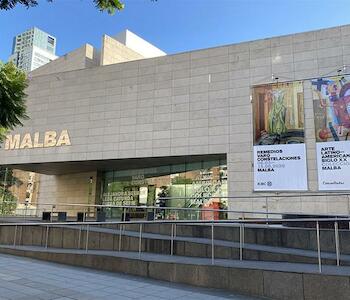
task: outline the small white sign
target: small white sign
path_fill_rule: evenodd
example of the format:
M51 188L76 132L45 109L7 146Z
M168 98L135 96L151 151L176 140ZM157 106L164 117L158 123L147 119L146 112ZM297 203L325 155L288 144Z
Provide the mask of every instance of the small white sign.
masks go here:
M147 204L148 194L148 187L140 187L139 190L140 191L139 198L139 203L142 204Z
M317 158L318 176L318 180L319 190L350 190L350 141L333 141L331 142L322 142L316 143Z
M254 146L254 191L304 191L308 189L307 178L306 149L304 144L282 144L278 145L260 145Z

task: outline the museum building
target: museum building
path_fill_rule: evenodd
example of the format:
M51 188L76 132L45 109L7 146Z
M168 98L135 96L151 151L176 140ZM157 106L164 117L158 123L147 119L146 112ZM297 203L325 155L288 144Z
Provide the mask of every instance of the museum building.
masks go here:
M0 165L41 174L35 202L29 204L29 209L50 204L93 204L147 206L158 205L161 198L170 199L164 204L171 207L214 208L263 212L302 212L310 214L349 214L350 166L350 72L350 25L169 55L129 31L125 31L114 37L103 35L101 50L87 44L37 69L30 73L27 102L29 119L20 127L9 133L0 150ZM71 215L80 208L66 208Z

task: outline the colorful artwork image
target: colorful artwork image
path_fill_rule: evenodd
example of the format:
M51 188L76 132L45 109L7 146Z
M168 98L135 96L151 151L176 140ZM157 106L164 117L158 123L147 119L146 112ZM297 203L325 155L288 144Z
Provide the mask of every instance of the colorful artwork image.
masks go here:
M303 86L302 82L298 82L279 83L256 86L252 88L253 102L254 130L254 145L298 144L304 142L304 109Z
M315 134L317 143L318 142L343 141L350 140L350 75L345 76L339 76L327 78L321 78L312 80L313 94L313 102L315 118Z
M300 80L294 82L278 83L256 86L252 88L253 103L254 133L254 191L302 191L307 190L307 178L306 155L304 140L304 107L303 84ZM285 180L288 176L292 180Z

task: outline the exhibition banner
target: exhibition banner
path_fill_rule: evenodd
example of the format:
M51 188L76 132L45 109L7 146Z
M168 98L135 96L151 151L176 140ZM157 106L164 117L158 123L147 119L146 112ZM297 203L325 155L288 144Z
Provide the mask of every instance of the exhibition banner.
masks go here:
M318 178L319 184L319 190L350 190L350 149L348 141L340 141L336 142L330 142L316 143L317 155Z
M278 191L282 190L295 191L307 190L307 178L306 155L306 151L305 144L282 144L278 145L254 146L254 190L259 191Z
M253 104L254 130L254 190L261 191L307 190L307 171L304 138L304 108L303 85L301 81L284 83L278 83L256 86L252 88Z
M313 101L316 145L317 153L318 179L319 190L350 190L350 155L349 157L350 149L350 76L346 75L312 80L313 94Z

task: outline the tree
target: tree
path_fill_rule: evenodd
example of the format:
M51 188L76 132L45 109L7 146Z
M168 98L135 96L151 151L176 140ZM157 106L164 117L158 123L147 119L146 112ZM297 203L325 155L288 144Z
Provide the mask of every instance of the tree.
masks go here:
M93 0L93 2L97 8L101 11L106 11L110 14L114 14L116 12L114 11L119 11L123 9L124 5L121 0ZM38 5L38 0L0 0L0 9L3 10L8 10L13 8L18 4L23 5L28 8L33 7ZM54 0L47 0L48 2L52 2Z
M0 127L0 141L1 143L4 138L6 131L6 129Z
M22 120L27 119L26 110L25 97L26 99L25 89L28 85L26 75L25 73L15 67L14 63L9 63L3 64L0 60L0 142L2 141L7 130L13 130L17 126L22 126Z
M13 171L13 170L4 167L0 167L0 211L1 215L8 215L13 213L17 206L17 199L9 189L13 186L17 186L17 187L23 184L21 180L14 176Z

